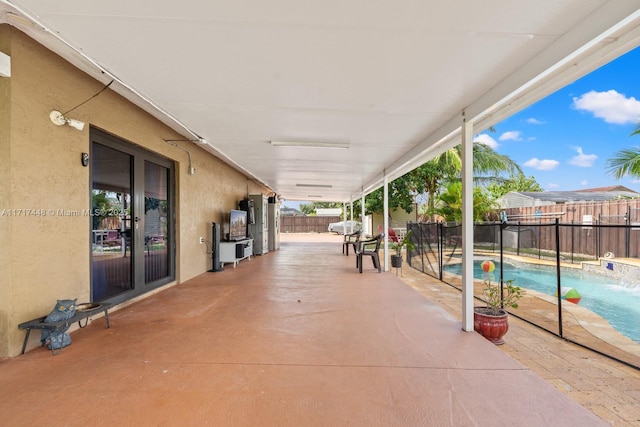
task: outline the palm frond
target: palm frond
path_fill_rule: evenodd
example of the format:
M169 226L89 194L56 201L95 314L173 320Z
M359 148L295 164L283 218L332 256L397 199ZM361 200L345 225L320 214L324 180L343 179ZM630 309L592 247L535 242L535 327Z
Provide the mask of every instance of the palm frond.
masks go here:
M606 173L618 179L620 179L627 175L636 177L640 177L640 149L636 148L631 148L618 151L613 157L608 159L605 167Z

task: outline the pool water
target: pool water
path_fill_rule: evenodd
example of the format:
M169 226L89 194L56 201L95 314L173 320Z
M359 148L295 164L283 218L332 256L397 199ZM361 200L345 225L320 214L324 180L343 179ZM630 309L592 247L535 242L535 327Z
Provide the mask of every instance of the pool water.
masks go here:
M640 342L640 283L630 283L583 272L563 269L561 273L561 288L574 288L578 291L582 298L579 304L604 318L618 331L636 342ZM517 267L504 263L504 280L514 279L514 284L523 288L531 289L555 297L557 290L557 280L555 268L535 268ZM487 273L482 270L481 265L482 261L474 261L474 278L479 279L484 279ZM461 275L461 264L444 267L446 272ZM500 268L499 262L495 262L494 281L499 280ZM562 304L572 304L564 300Z

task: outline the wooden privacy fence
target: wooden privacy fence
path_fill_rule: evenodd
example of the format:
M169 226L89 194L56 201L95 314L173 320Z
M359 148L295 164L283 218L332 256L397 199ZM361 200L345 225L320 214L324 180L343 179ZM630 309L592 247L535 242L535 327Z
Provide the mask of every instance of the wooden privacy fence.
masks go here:
M601 224L625 224L624 219L625 215L630 215L629 222L640 222L640 199L622 199L603 202L598 202L576 203L514 208L504 209L510 219L534 219L559 218L561 223L574 223L579 224L582 222L585 215L590 215L595 219L601 218Z
M301 233L316 232L320 233L324 232L328 232L328 227L330 223L339 222L341 217L337 216L281 216L280 227L280 231L283 233Z
M629 257L636 258L640 256L640 199L625 199L604 202L564 204L506 209L510 229L530 227L534 235L537 247L543 250L556 250L556 244L555 227L549 226L557 220L560 225L559 230L560 252L589 255L596 257L601 257L610 252L619 257Z

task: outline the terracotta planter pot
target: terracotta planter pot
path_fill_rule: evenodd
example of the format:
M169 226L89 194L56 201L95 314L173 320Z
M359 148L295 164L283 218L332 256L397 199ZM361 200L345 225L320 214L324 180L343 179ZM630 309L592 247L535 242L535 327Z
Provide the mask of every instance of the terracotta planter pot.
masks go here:
M474 329L484 337L496 345L504 344L503 336L507 333L509 327L508 322L508 313L502 309L502 314L498 315L492 315L487 313L488 309L483 307L474 307Z

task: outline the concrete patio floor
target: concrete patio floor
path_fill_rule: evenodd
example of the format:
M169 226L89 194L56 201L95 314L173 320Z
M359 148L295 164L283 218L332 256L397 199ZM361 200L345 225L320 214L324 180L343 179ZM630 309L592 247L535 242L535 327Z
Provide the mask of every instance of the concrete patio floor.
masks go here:
M617 361L559 338L548 332L514 316L510 316L508 333L505 339L505 344L499 348L527 367L575 401L592 411L613 426L640 426L640 371ZM426 275L414 269L404 267L401 279L431 301L437 304L457 319L461 320L461 292L445 283L435 280L424 279ZM600 337L592 336L581 343L597 348L600 343ZM585 336L590 333L585 330Z
M358 274L353 256L342 256L340 236L319 235L283 236L281 250L240 262L236 269L226 266L223 272L205 274L110 313L111 328L107 330L103 319L96 319L86 328L72 332L73 344L55 356L42 347L0 362L0 417L2 425L61 426L179 425L254 426L584 426L611 425L502 350L475 333L462 332L459 319L391 273L378 274L366 259L364 273Z

